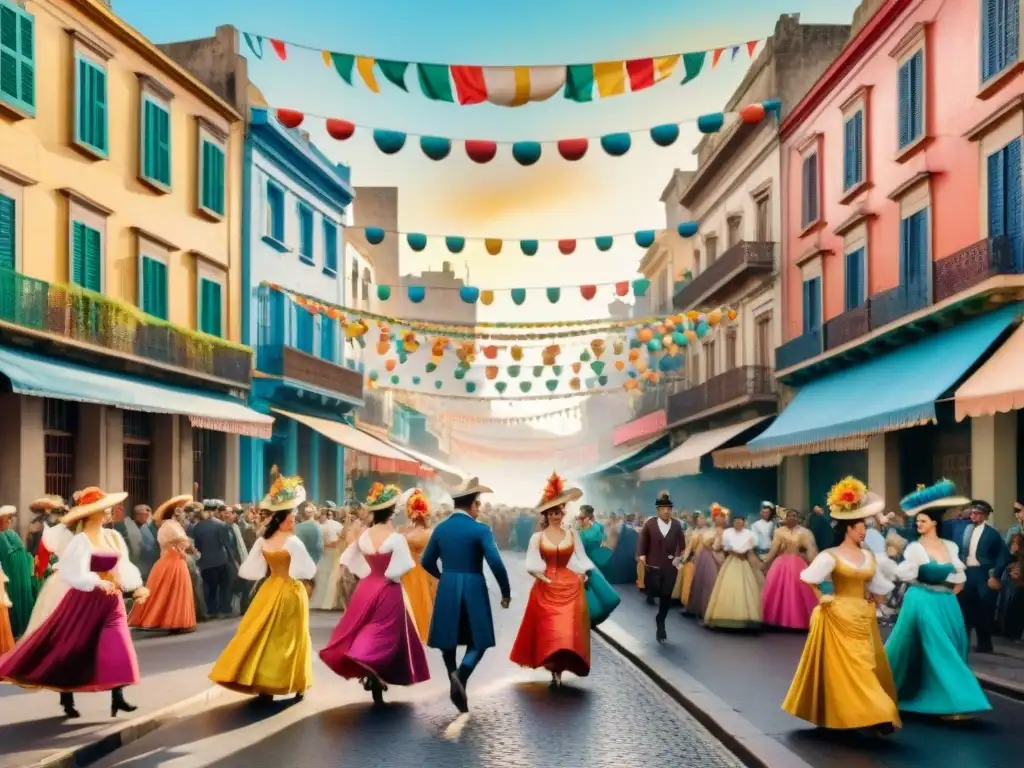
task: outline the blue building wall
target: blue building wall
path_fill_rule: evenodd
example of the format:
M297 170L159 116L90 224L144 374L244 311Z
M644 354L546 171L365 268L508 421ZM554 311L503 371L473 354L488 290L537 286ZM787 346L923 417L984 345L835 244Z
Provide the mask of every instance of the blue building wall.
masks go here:
M640 490L642 509L645 514L653 514L655 501L660 490L668 490L676 508L692 512L701 509L706 515L711 504L717 502L731 510L734 515L741 515L750 520L756 519L762 500L776 501L778 471L774 468L730 470L714 468L710 455L701 460L701 473L697 475L641 483Z
M246 142L244 176L242 323L243 342L257 349L256 370L271 370L282 346L290 346L338 364L346 363L344 338L335 322L310 315L283 294L260 286L264 281L335 304L343 304L346 295L345 228L346 208L353 200L348 167L334 164L298 132L284 127L266 109L252 109ZM344 500L344 450L288 418L275 414L274 436L269 442L243 437L241 446L240 497L245 503L259 499L265 490L269 465L277 463L285 474L302 471L311 500ZM301 407L290 400L284 404L270 381L257 379L250 406L268 414L274 407L340 421L355 403L340 405L329 398L304 397ZM332 482L319 483L322 475L333 478Z

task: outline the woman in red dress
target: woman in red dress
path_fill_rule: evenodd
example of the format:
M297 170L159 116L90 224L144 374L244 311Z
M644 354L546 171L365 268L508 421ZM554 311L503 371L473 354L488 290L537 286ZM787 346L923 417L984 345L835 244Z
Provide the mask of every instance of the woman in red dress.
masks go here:
M589 675L591 657L590 622L584 587L587 572L595 567L586 555L578 533L563 528L566 504L582 497L580 489L566 487L562 478L555 473L549 479L537 511L542 519L542 530L531 537L526 558L526 569L535 579L519 631L510 655L511 662L533 669L545 668L551 673L551 686L560 687L563 673L567 671L581 677Z

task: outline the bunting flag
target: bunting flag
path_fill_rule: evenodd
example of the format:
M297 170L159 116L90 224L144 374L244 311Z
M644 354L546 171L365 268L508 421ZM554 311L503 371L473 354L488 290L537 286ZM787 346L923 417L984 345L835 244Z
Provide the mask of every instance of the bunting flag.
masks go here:
M579 406L571 406L555 411L549 411L544 413L518 417L507 417L483 416L467 413L447 411L441 413L442 422L451 424L480 425L496 425L505 426L542 423L553 420L570 419L581 419L581 411Z
M346 120L308 113L288 108L275 108L274 112L279 122L288 129L298 128L309 118L323 119L327 135L342 142L353 137L358 129L370 132L377 150L388 155L398 154L407 144L410 136L416 138L423 154L431 160L439 161L451 157L453 143L461 143L468 158L478 164L487 164L496 157L500 146L508 146L513 159L521 166L532 166L541 159L545 145L554 145L559 157L570 162L578 161L586 155L592 141L596 142L607 155L616 157L624 155L632 148L632 136L646 133L654 144L660 147L672 147L680 135L680 125L694 122L702 134L716 133L736 123L758 124L768 116L778 117L782 102L776 99L749 104L736 111L709 113L688 121L662 124L646 129L587 137L542 141L533 140L501 141L478 139L458 139L417 134L356 124ZM607 82L626 77L627 70L620 68L619 73L609 74Z
M374 390L391 392L400 397L420 396L425 397L437 397L454 400L523 401L538 401L561 400L585 396L619 394L623 393L623 387L599 381L600 377L592 377L581 383L579 390L541 394L534 394L530 381L525 381L510 389L507 381L490 382L496 394L478 394L478 387L466 393L467 382L458 382L458 392L452 382L446 382L441 379L435 380L432 391L426 388L420 389L406 388L402 386L402 377L390 377L385 382L379 375L371 379L367 378L367 387ZM647 385L652 389L675 385L686 382L685 377L663 377L658 382ZM396 378L397 382L391 381Z
M606 293L605 297L645 296L652 282L646 277L616 282L568 286L535 287L523 288L493 288L483 289L473 286L427 286L415 284L396 286L381 284L376 285L376 297L379 302L386 303L394 297L396 288L404 288L409 301L414 304L422 303L428 296L438 292L457 292L463 303L490 306L495 302L496 294L508 294L511 301L518 307L526 303L529 292L544 292L548 303L557 304L564 295L577 294L586 301L593 300L598 294L598 288L612 288L612 293Z
M561 93L565 100L581 103L642 91L671 78L682 61L684 75L679 84L686 85L701 73L706 59L711 56L713 70L719 64L724 52L731 51L730 61L735 61L743 49L752 60L762 39L746 41L704 51L671 54L634 59L583 64L489 66L398 61L320 49L250 32L243 32L243 39L254 57L261 60L265 57L264 40L268 43L280 61L295 61L288 55L291 50L314 52L349 85L354 85L353 70L357 71L364 85L373 93L382 92L377 74L402 92L410 92L407 76L409 69L415 70L420 92L427 99L466 106L486 103L507 107L517 107L533 102L546 101Z

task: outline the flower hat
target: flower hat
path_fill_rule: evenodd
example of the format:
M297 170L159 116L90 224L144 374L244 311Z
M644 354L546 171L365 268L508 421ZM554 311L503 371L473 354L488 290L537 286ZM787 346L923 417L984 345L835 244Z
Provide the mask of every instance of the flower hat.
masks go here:
M430 502L421 488L412 488L404 492L399 499L397 510L400 512L404 512L410 521L427 519L430 514Z
M70 526L96 513L105 511L124 501L128 496L127 492L108 493L97 487L88 487L73 493L74 506L61 518L61 523L66 526Z
M860 520L873 517L884 510L885 502L883 498L869 491L863 482L852 476L847 476L835 484L828 494L826 503L828 507L832 518L838 520Z
M259 509L271 512L276 512L296 508L306 500L306 494L302 478L298 476L287 477L280 474L278 468L275 464L271 469L271 475L274 479L266 495L259 504Z
M542 497L535 510L538 513L542 513L555 507L560 506L579 499L583 496L582 490L572 487L567 487L563 478L554 471L546 482Z
M963 506L969 504L971 500L966 497L958 495L955 483L947 479L942 479L930 486L919 484L915 491L901 499L900 506L907 516L912 516L928 509L937 508L944 509Z
M715 502L710 505L709 509L712 519L721 519L729 520L732 511L722 506L717 502Z
M371 488L368 494L365 505L367 510L371 512L388 508L396 505L402 492L400 488L393 484L385 485L377 481Z

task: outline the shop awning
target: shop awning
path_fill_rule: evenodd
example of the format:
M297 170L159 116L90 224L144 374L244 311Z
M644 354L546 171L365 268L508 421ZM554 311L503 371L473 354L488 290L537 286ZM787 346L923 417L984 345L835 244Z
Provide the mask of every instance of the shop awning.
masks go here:
M1013 305L974 318L952 328L805 385L766 431L747 444L751 451L795 455L862 448L868 436L932 422L936 419L935 401L955 385L1017 319L1021 307Z
M670 439L667 434L650 439L626 450L620 450L614 458L610 459L580 475L581 478L592 478L604 474L622 474L636 470L648 463L663 456L669 451Z
M958 422L968 417L977 417L1009 412L1024 407L1024 380L1022 376L1024 356L1024 326L1017 329L995 352L955 393L955 414Z
M350 425L307 415L276 409L272 409L277 413L304 425L343 447L374 457L407 463L415 463L411 457L388 444Z
M403 445L404 446L396 446L399 451L406 454L414 460L436 471L441 477L446 482L457 485L469 476L460 470L428 455L421 453Z
M664 456L639 469L633 475L639 480L643 481L679 477L699 474L702 457L771 417L766 416L694 434Z
M0 347L0 372L10 380L13 391L19 394L102 405L143 412L188 416L193 427L267 439L271 438L273 418L250 409L236 399L211 393L169 385L138 377L97 370L7 347Z

